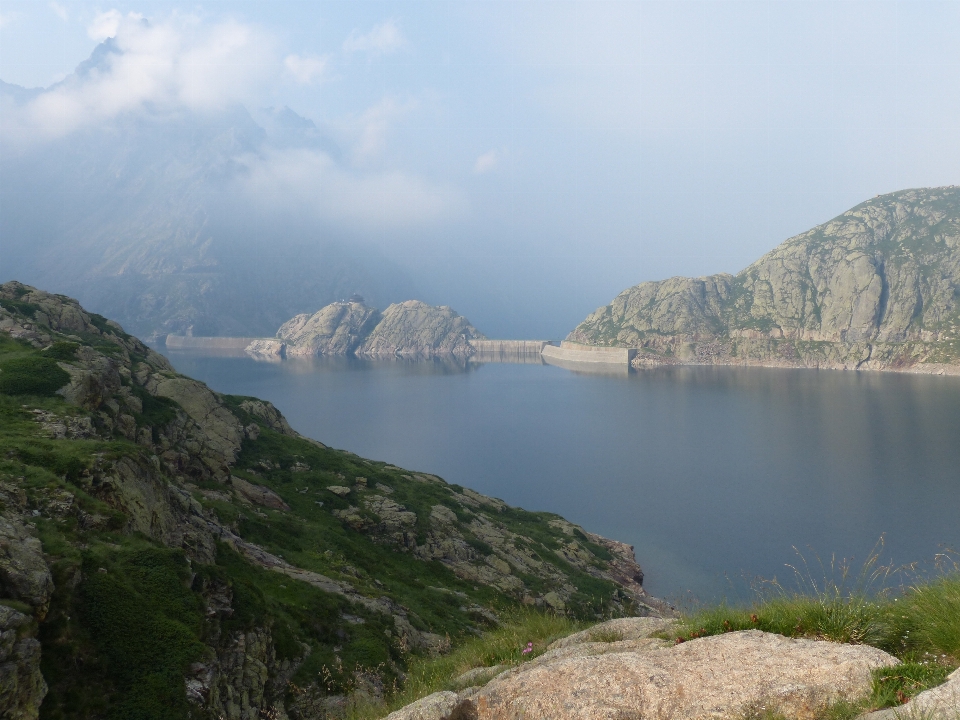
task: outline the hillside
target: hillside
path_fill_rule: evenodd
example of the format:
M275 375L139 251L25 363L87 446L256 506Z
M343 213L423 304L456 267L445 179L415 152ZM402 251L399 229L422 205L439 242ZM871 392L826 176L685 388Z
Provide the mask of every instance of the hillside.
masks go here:
M88 313L74 300L10 281L0 287L0 697L10 718L178 718L325 717L358 691L374 696L401 682L410 659L436 653L499 623L500 614L531 605L585 619L652 612L658 605L641 588L642 574L628 546L589 533L555 515L525 511L432 476L361 458L298 435L269 403L254 398L223 396L174 371L166 359L100 315Z
M443 355L468 356L473 352L468 340L485 338L467 320L447 306L434 306L415 300L392 304L384 312L366 306L361 299L332 303L313 314L299 314L282 325L276 335L278 341L256 342L247 350L252 354L299 356L334 355L434 357Z
M592 313L567 338L585 344L641 348L636 366L681 362L700 364L763 364L818 367L955 371L960 358L957 324L960 319L960 188L952 187L907 190L873 198L830 221L788 240L736 275L722 274L642 283L619 294L612 303Z

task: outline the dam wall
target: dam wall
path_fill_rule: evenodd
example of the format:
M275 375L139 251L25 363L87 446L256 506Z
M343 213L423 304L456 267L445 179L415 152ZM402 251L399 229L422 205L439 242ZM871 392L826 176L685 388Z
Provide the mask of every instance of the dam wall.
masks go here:
M527 363L541 364L541 352L548 342L536 340L471 340L469 342L475 353L469 359L474 362Z
M218 337L186 336L170 334L166 338L165 343L167 348L177 350L181 349L198 350L236 350L243 351L250 343L262 339L253 337Z
M542 357L547 362L587 364L619 365L629 368L631 362L637 353L636 349L628 348L589 346L563 340L559 345L546 345L542 350Z

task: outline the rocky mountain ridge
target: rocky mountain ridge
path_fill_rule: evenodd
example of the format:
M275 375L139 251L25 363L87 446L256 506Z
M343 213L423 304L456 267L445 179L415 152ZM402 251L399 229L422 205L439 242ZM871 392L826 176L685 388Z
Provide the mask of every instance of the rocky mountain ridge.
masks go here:
M586 344L639 348L635 367L665 364L740 364L956 372L960 361L960 301L960 187L904 190L869 200L828 222L788 240L736 275L722 274L642 283L619 294L610 305L598 309L569 334L568 340Z
M404 356L426 358L438 356L466 357L474 353L469 341L486 338L469 321L447 306L434 306L415 300L392 304L382 312L364 305L361 299L329 304L313 314L300 314L283 324L276 334L277 340L255 341L247 350L251 355L276 357L287 356L348 355L379 357Z
M663 606L645 594L631 548L587 532L555 515L528 512L432 476L366 460L297 435L273 406L259 399L221 395L174 371L166 359L107 319L85 311L76 301L14 282L0 285L0 700L7 717L24 718L315 718L341 715L348 696L361 692L376 696L403 679L407 659L444 650L459 638L496 625L501 612L528 604L583 617L655 612Z

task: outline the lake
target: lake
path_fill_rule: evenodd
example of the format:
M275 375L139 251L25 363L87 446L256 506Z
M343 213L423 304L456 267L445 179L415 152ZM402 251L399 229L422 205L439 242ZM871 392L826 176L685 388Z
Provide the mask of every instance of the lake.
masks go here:
M177 370L207 383L218 392L258 396L274 403L299 432L330 445L410 469L428 472L524 508L556 512L591 531L633 544L650 592L677 602L747 598L750 578L790 578L800 549L818 579L823 575L816 558L852 558L858 568L882 535L885 539L884 557L898 563L932 560L943 547L960 548L960 378L832 371L716 367L675 367L612 375L586 375L547 365L491 364L462 366L441 362L372 361L338 358L260 363L247 358L166 352Z

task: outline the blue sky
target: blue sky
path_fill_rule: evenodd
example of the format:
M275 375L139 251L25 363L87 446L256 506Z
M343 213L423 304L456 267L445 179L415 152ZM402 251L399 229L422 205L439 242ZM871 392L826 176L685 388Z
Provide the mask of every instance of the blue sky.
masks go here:
M338 148L343 192L318 210L317 222L337 222L356 242L374 244L425 279L426 299L451 305L496 333L560 335L623 289L644 280L738 270L780 242L877 194L909 187L960 184L960 3L912 2L216 2L14 2L0 1L0 80L27 86L46 86L65 77L111 33L142 50L149 66L191 58L198 72L156 78L159 96L145 94L141 102L211 104L241 102L250 109L286 106L314 121ZM323 158L286 155L262 170L263 196L302 193L304 208L312 203L312 176L330 171ZM75 98L75 121L101 122L112 110L136 108L128 84L140 82L134 72L107 89L80 89L90 96ZM136 32L137 15L166 32L162 40ZM503 320L519 304L538 320Z

